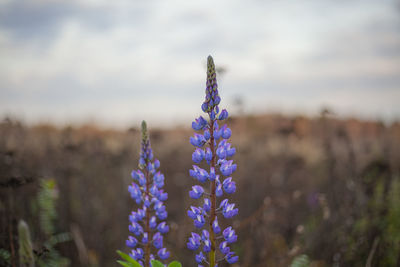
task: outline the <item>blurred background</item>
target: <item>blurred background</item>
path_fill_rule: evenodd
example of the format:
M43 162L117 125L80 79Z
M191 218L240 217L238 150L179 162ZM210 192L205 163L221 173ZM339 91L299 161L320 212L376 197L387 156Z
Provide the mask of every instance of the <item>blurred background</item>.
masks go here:
M125 240L128 235L128 215L135 206L127 191L131 170L137 168L140 140L139 123L144 119L148 121L154 154L160 160L170 198L167 203L171 228L166 241L173 258L181 260L184 266L194 266L194 255L186 249L186 240L193 227L185 212L191 202L187 194L194 181L189 176L192 148L189 142L191 121L201 114L200 106L204 98L206 57L212 54L217 67L221 106L231 113L228 123L232 130L232 143L239 153L234 157L239 169L234 177L239 189L233 198L241 211L233 223L239 233L239 241L235 249L240 256L240 266L289 266L294 262L307 264L302 266L400 266L400 2L393 0L374 1L370 0L232 1L112 1L0 0L0 266L17 266L23 227L19 227L19 220L26 220L38 266L116 266L116 249L127 251Z

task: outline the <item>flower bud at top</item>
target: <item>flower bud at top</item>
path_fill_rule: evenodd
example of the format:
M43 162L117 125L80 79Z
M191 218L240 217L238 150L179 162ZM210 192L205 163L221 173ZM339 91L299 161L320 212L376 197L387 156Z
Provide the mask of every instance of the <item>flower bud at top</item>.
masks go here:
M206 98L203 104L202 105L202 110L207 113L212 114L212 117L215 117L217 112L213 110L220 102L220 98L218 92L218 87L216 79L216 74L214 62L212 57L208 55L207 62L207 71L206 92Z

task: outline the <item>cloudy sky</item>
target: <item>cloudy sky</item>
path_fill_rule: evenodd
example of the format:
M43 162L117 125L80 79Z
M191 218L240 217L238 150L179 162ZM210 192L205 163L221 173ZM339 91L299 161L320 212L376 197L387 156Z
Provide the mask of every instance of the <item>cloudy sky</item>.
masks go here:
M393 0L275 0L163 1L112 1L0 0L0 116L10 115L30 122L47 121L59 123L82 122L90 120L115 126L128 126L144 119L164 125L187 122L200 113L200 106L204 97L206 57L211 53L217 65L225 70L219 77L222 105L235 112L241 109L247 112L279 111L289 113L317 114L322 107L330 107L339 115L392 120L400 117L400 2ZM243 106L237 107L237 99L241 99Z

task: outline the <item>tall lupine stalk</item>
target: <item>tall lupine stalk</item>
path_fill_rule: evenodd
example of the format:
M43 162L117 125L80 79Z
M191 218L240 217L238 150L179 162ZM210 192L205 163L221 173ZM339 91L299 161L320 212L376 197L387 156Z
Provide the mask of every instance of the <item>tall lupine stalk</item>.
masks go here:
M192 155L192 159L194 163L198 164L205 160L208 166L209 170L204 169L195 164L190 171L191 176L203 184L209 184L209 192L206 192L202 185L197 185L193 186L189 194L192 199L202 199L204 203L200 206L191 206L188 211L188 215L194 222L195 227L199 230L202 229L200 233L192 232L186 247L192 250L198 250L202 244L204 249L195 256L199 267L207 264L211 267L215 267L219 261L225 260L230 264L237 262L238 258L230 248L230 244L236 242L237 236L230 225L222 231L219 225L218 218L218 214L228 219L238 214L238 210L233 203L229 203L227 199L220 200L224 194L233 194L236 190L236 185L231 176L237 167L230 158L234 155L236 151L228 141L231 135L231 131L226 124L219 128L218 121L223 121L228 118L228 113L224 108L221 113L218 106L221 100L218 93L215 68L213 58L209 56L207 62L206 98L201 107L204 112L208 114L208 120L201 116L192 123L192 128L197 131L203 131L202 134L195 133L190 139L190 143L197 148ZM208 259L203 253L208 253Z
M143 205L137 211L133 211L129 217L130 223L129 230L135 236L129 236L125 244L132 249L129 255L143 266L148 267L151 260L156 258L153 253L154 249L159 259L164 260L169 257L169 252L163 246L163 235L169 231L169 227L166 223L167 213L166 208L163 202L168 199L168 194L163 191L164 181L164 175L157 170L160 166L159 160L154 159L147 131L146 121L142 121L142 133L141 150L139 162L139 169L132 171L131 175L134 180L128 189L132 197L138 205Z

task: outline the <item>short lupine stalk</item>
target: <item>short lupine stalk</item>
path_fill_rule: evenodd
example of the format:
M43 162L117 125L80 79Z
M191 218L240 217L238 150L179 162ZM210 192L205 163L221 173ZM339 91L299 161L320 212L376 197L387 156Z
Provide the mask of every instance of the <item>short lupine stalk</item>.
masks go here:
M129 236L125 244L132 249L129 255L143 266L147 267L150 266L150 261L158 257L159 259L164 260L169 257L169 252L163 246L163 235L169 231L169 227L166 223L167 213L166 208L163 202L168 199L168 194L163 191L164 181L164 175L157 170L160 166L159 160L155 159L150 145L150 141L147 132L146 122L142 121L142 133L141 150L139 162L139 169L132 171L131 175L134 180L128 189L132 197L138 205L142 205L135 211L133 211L129 217L130 223L129 230L134 236ZM158 252L153 254L154 249Z
M237 167L230 158L234 155L236 151L228 141L231 135L231 131L226 124L220 127L218 121L223 121L227 119L228 113L225 109L219 110L220 97L218 93L215 68L213 60L209 55L207 65L206 98L201 107L203 111L208 114L208 120L201 116L192 123L192 128L196 131L202 131L202 134L196 133L190 139L190 143L196 148L192 155L192 159L194 163L199 164L206 161L208 170L202 168L197 165L193 165L193 169L190 170L190 175L202 184L209 183L209 192L201 185L194 185L188 195L193 199L203 199L202 206L191 206L188 212L188 216L194 221L194 225L198 230L202 229L200 233L192 232L187 245L190 250L197 250L202 246L203 249L195 257L199 267L207 264L211 267L215 267L219 261L225 260L230 264L237 262L238 258L229 246L237 240L237 236L231 225L222 230L219 225L218 214L228 219L238 214L238 211L234 203L229 203L228 198L217 202L224 194L233 194L236 190L236 185L231 176ZM217 259L218 254L222 256ZM208 261L205 255L208 255Z
M26 222L22 220L20 220L18 226L18 232L19 256L20 266L34 267L35 265L35 261L33 251L32 240L31 242L30 232L29 228Z

